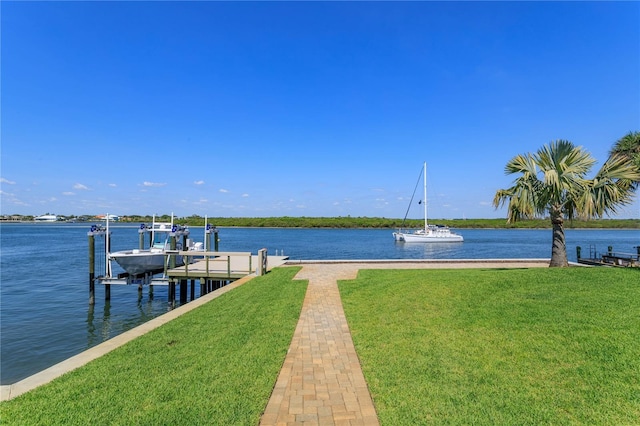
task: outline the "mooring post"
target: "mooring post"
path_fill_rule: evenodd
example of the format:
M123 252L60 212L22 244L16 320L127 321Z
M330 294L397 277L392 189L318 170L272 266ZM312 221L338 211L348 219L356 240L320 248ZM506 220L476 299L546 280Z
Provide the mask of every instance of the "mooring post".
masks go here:
M180 281L180 303L182 304L186 303L187 299L187 288L188 282L185 278Z
M176 284L173 280L169 282L168 297L169 301L168 299L169 304L173 307L175 303Z
M264 248L258 251L258 265L256 273L256 275L260 276L266 274L267 272L268 267L267 262L267 250L268 249Z
M580 259L581 257L581 248L582 247L578 246L576 248L577 255L577 259Z
M89 304L94 306L95 302L95 237L93 232L89 232L88 235L89 257Z
M105 234L105 251L106 253L110 253L110 232L107 227L107 231ZM105 299L106 301L110 300L111 296L110 293L110 284L105 284ZM105 264L105 268L109 267Z
M177 246L176 241L176 237L174 233L170 237L170 250L175 251ZM170 253L169 266L172 269L176 267L176 255Z
M612 246L608 246L608 255L610 255L611 256L613 251L613 247Z
M218 234L218 230L215 226L214 229L214 251L219 251L219 243Z
M146 227L143 223L138 230L139 234L139 248L140 250L144 250L145 239L144 235L146 230Z

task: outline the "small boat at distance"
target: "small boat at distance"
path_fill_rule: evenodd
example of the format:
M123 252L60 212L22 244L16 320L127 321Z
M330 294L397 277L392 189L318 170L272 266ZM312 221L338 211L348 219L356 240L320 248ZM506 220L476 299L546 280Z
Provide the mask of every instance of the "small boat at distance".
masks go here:
M427 165L425 161L423 171L421 172L424 176L424 197L421 202L424 207L424 228L418 229L412 232L400 229L393 233L394 238L396 242L419 243L439 243L462 242L464 241L463 236L452 232L448 226L438 225L429 225L427 219L427 192L426 169Z

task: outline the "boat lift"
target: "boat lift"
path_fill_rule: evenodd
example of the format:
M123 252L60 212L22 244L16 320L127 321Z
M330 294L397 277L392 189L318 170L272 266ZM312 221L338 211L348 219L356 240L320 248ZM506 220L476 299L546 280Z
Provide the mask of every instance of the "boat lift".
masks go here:
M140 286L149 285L169 285L170 279L167 272L171 269L175 267L175 260L178 255L183 255L188 258L192 262L199 258L203 258L203 252L193 251L184 252L175 248L177 247L177 240L182 237L182 247L188 247L187 239L190 234L188 227L174 224L172 215L171 230L169 234L171 250L166 250L165 255L164 268L159 270L152 271L142 274L134 275L124 272L113 276L112 259L108 250L109 244L106 245L105 262L106 267L103 274L94 278L98 283L106 285L136 285ZM159 229L158 226L166 226L166 224L161 224L155 223L155 218L152 226L141 224L138 230L139 236L139 249L143 250L145 245L146 235L149 235L149 248L154 244L155 236L155 232ZM215 251L217 252L218 246L218 228L206 223L204 236L205 246L204 250L207 251L211 249L211 236L214 236ZM110 235L108 219L104 231L106 235Z
M89 304L95 304L95 283L103 284L105 289L105 300L110 300L110 285L137 285L140 292L144 285L148 285L151 294L155 285L164 285L169 287L169 303L175 302L176 284L180 284L180 302L186 301L188 281L191 281L191 300L195 298L194 288L196 280L200 282L200 295L206 294L236 280L255 273L257 276L266 274L268 269L267 248L261 248L255 256L250 252L218 252L218 228L210 225L205 225L205 235L204 250L182 250L177 247L176 238L183 237L183 247L188 247L186 238L189 233L186 227L181 228L172 226L170 236L170 250L165 250L163 267L157 270L135 275L124 272L114 276L109 253L111 231L107 222L106 227L99 225L93 225L88 233L89 241L89 287L90 291ZM144 225L138 229L141 250L143 248L147 233L152 232L152 228ZM96 236L104 236L104 256L96 256ZM277 255L274 259L276 265L284 263L289 257ZM178 267L175 260L180 255L184 260L184 265ZM100 269L99 274L95 274L97 262ZM214 240L212 247L211 236Z

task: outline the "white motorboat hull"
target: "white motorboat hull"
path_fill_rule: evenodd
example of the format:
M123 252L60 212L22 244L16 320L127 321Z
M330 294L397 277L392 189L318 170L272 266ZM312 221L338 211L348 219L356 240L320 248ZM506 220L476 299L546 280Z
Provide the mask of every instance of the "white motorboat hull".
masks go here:
M167 257L163 250L127 250L110 254L110 257L115 260L122 269L132 275L138 275L151 272L163 271ZM176 266L182 266L184 263L182 256L177 255L176 258Z

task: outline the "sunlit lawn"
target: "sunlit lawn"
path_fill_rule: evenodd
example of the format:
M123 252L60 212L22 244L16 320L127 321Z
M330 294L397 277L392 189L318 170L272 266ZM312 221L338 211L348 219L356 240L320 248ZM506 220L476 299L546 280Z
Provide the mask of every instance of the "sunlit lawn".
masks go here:
M357 280L340 282L342 299L355 344L382 425L453 424L515 425L520 424L596 424L617 425L640 424L640 271L600 268L543 269L522 270L443 270L361 271Z

